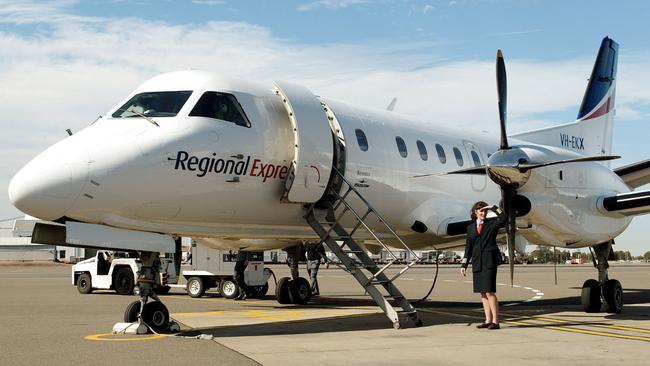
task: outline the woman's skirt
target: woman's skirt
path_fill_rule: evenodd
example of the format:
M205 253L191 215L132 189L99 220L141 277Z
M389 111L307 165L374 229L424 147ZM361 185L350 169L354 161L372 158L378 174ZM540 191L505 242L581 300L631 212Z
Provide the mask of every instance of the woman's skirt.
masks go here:
M497 267L489 269L484 269L478 272L473 272L473 287L474 293L496 292L496 285Z

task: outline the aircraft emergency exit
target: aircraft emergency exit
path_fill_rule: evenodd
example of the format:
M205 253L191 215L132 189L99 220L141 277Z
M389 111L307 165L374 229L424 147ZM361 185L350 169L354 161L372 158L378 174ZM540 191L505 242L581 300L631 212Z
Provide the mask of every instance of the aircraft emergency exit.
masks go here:
M598 262L599 279L585 281L582 294L585 311L599 311L603 299L608 311L621 312L623 291L619 282L608 278L607 264L614 238L626 229L633 216L650 212L650 191L637 192L633 189L650 181L650 169L647 161L612 170L605 161L617 158L611 154L618 45L607 37L602 41L576 122L513 135L506 134L506 88L505 65L500 51L497 57L497 77L501 133L499 141L477 131L459 130L434 118L418 120L385 110L367 109L316 96L306 87L279 81L271 85L257 85L202 71L179 71L150 78L96 122L45 150L15 175L8 190L12 203L24 213L65 225L59 227L39 225L33 236L68 244L140 251L143 263L142 284L156 280L155 256L147 254L174 248L174 239L187 235L208 246L225 249L260 250L294 247L303 240L325 242L351 272L359 261L370 274L363 278L352 273L366 289L379 283L411 317L415 313L383 271L358 253L383 247L404 247L409 251L429 248L444 249L462 246L472 204L479 200L502 204L509 218L505 238L512 258L516 242L572 248L592 247ZM277 295L285 301L306 301L309 286L285 289L283 283ZM162 311L159 304L146 309L148 295L156 299L154 286L142 292L142 311ZM388 302L372 295L393 322L398 321ZM106 233L119 233L121 241L110 240ZM360 258L348 263L350 253Z

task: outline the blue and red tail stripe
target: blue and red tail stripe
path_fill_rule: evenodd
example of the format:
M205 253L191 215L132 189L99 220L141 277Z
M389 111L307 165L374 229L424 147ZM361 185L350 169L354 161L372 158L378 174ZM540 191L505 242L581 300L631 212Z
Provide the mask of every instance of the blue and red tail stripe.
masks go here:
M577 119L580 120L587 120L599 117L608 113L614 108L614 91L617 67L618 49L618 44L609 37L605 37L602 42L589 81L586 91L581 104Z

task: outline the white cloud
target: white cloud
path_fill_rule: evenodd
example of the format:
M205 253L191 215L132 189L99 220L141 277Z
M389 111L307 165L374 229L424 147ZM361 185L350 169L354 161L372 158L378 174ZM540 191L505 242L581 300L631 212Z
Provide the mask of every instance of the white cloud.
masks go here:
M320 1L315 1L305 4L299 6L298 9L300 11L308 11L320 8L324 8L330 10L338 10L360 5L365 5L371 2L368 0L318 0Z
M225 4L225 2L220 0L192 0L192 3L198 5L206 5L210 6L221 5Z
M423 8L423 14L427 14L429 12L434 10L435 8L435 7L429 4L426 4Z
M55 23L74 22L89 22L97 19L90 17L77 16L64 11L79 1L73 0L48 1L40 2L34 2L26 0L4 0L0 2L0 23L20 24L19 25L46 22L51 24Z

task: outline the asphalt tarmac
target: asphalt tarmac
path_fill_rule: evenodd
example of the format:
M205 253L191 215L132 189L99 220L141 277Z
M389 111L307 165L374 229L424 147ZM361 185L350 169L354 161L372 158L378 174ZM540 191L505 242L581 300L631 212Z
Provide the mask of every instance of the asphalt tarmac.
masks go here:
M321 269L319 279L322 296L305 306L282 305L275 302L273 282L265 300L227 301L211 290L201 299L192 299L178 288L162 298L174 319L181 323L182 331L175 335L112 335L113 324L121 321L126 304L138 298L102 291L82 296L70 282L70 265L0 265L0 365L147 365L151 364L270 365L459 365L490 364L546 365L550 363L572 365L612 364L647 365L650 358L650 264L613 264L610 269L610 277L618 279L624 287L625 307L621 314L583 313L580 306L580 288L585 279L596 277L596 270L589 265L557 265L558 285L554 283L553 266L516 266L515 287L510 287L506 265L500 268L497 293L502 306L502 329L493 331L475 329L484 320L478 296L472 293L471 276L461 277L457 266L441 266L435 287L428 300L417 304L424 326L395 330L351 276L337 268ZM397 286L411 299L419 299L427 293L435 274L435 266L418 266L397 281ZM289 275L286 266L273 265L277 277Z

